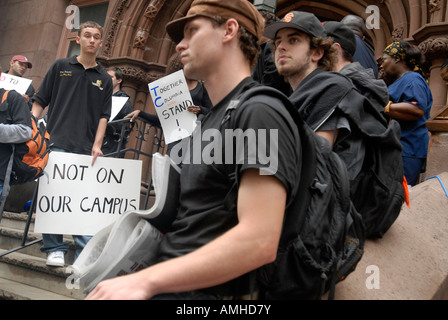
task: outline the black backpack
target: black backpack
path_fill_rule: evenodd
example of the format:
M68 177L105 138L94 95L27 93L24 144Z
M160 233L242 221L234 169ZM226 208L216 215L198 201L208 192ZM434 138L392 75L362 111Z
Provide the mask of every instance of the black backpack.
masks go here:
M258 269L256 277L260 292L265 299L318 299L330 290L329 298L333 297L336 283L344 279L353 271L363 255L364 241L364 230L361 216L356 210L350 198L350 186L345 165L336 153L332 151L329 142L315 134L303 120L296 109L285 95L273 88L264 86L255 86L244 93L238 98L239 104L230 103L224 120L228 120L233 111L246 100L257 95L272 96L282 100L298 127L302 146L301 178L295 193L295 198L286 210L281 238L276 260L272 263Z
M366 149L366 154L362 169L356 178L351 181L351 198L358 212L362 215L367 238L382 238L399 216L403 203L408 201L408 194L407 185L404 174L402 155L401 130L399 123L395 120L391 120L386 128L381 131L372 128L380 123L381 115L368 101L364 101L363 118L360 122L352 107L352 100L348 98L346 103L341 103L338 107L350 121L352 128L362 135Z

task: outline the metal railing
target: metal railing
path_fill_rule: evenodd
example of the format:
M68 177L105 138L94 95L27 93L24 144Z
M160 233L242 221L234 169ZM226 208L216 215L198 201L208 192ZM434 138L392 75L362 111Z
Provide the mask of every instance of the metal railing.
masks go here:
M108 125L115 130L114 124L121 124L121 131L118 138L116 151L105 155L105 157L122 157L129 153L134 153L133 160L142 160L145 156L152 165L152 158L154 153L161 152L165 149L165 144L163 136L163 132L160 127L152 125L142 118L138 118L131 122L129 118L115 121L111 121ZM42 238L27 243L28 235L33 213L35 210L36 204L35 204L38 194L38 184L37 182L33 195L32 201L27 213L27 219L21 243L18 247L0 253L1 257L41 242ZM144 194L144 208L147 208L153 186L152 171L149 169L147 177L142 178L142 189L146 190ZM133 137L137 140L135 148L126 147L128 140Z

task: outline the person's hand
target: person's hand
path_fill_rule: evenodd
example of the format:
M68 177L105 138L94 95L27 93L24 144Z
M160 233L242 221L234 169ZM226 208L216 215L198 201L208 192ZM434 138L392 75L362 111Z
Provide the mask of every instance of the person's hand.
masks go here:
M102 152L101 148L99 148L95 146L92 149L92 150L91 154L93 158L92 163L92 167L96 161L97 158L100 157L104 156L103 152Z
M100 282L93 291L87 295L86 300L147 300L151 298L151 296L144 286L144 281L141 280L137 274L132 274L130 275L122 276Z
M134 111L133 112L129 114L124 117L125 119L130 118L132 123L134 120L135 119L139 116L140 112L140 110L136 110Z
M186 109L189 111L197 115L201 113L201 108L198 106L190 106Z

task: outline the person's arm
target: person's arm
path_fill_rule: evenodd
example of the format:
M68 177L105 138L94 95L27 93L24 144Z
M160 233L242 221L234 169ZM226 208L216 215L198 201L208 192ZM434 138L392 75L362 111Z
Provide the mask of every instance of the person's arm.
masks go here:
M136 110L128 114L123 118L125 119L130 118L132 123L137 117L138 117L141 111L142 110Z
M159 117L156 115L145 112L141 110L136 110L126 116L124 117L127 118L131 118L131 122L132 122L138 117L139 117L147 121L150 125L154 126L161 127L161 125Z
M44 109L40 104L39 102L35 101L34 100L32 107L31 112L33 116L37 119L38 119L42 118L44 113Z
M404 102L396 103L390 102L385 108L385 113L389 116L394 119L405 121L414 121L425 115L425 111L417 106L410 103Z
M0 143L22 143L27 141L31 139L32 135L32 129L28 126L24 124L0 124Z
M225 234L195 251L187 255L154 265L137 273L101 282L87 297L87 299L149 299L155 295L163 293L182 292L210 287L227 282L275 260L283 222L287 193L283 184L273 176L260 176L258 170L250 169L243 173L239 189L237 206L239 223Z
M93 166L97 158L103 156L103 153L101 149L103 142L104 137L108 123L108 119L103 118L101 119L100 119L96 134L94 143L92 148L92 152L91 155L93 156L92 165Z
M22 143L27 141L31 139L32 135L32 131L31 114L28 105L23 97L14 91L9 93L8 100L9 105L8 114L12 120L11 123L0 123L0 143Z

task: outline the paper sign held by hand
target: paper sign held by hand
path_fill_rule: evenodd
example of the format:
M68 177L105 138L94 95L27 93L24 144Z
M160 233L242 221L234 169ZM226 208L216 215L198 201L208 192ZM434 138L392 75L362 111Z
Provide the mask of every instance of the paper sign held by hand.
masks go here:
M176 72L149 84L149 90L162 126L166 143L171 143L182 139L191 136L196 126L197 116L193 113L188 111L188 107L193 105L193 101L187 85L183 70Z
M137 160L120 159L100 157L96 160L95 165L91 167L92 157L90 156L59 152L52 152L43 175L39 180L39 190L36 202L36 211L35 232L40 233L76 235L93 235L114 222L119 217L128 211L138 210L140 205L141 161Z
M21 94L25 94L32 82L32 80L7 74L5 73L1 73L0 76L0 88L2 88L6 90L14 90Z
M112 99L112 105L110 121L109 122L113 121L118 114L122 109L126 103L129 99L129 97L121 97L113 96Z

